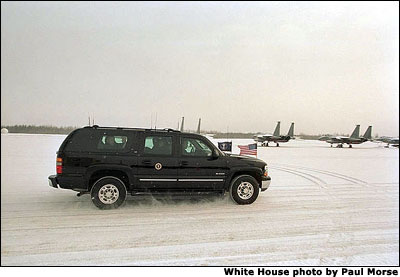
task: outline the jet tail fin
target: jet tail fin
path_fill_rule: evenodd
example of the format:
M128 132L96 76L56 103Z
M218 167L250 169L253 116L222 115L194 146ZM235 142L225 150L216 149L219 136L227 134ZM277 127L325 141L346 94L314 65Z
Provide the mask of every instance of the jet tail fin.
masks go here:
M201 118L199 118L197 130L197 133L200 134L200 128L201 122Z
M276 127L274 131L273 136L280 136L280 121L278 121Z
M184 117L182 117L182 123L181 121L180 131L183 132L184 130Z
M350 137L351 138L359 138L359 135L360 125L356 125L356 127Z
M372 139L372 126L369 126L363 136L363 138L368 139L368 140Z
M290 138L294 137L294 122L292 122L289 130L287 136L292 137Z

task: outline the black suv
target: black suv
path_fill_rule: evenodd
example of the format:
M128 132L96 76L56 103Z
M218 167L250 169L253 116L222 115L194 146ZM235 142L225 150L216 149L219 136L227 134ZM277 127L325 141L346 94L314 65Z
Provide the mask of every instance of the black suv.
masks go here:
M204 136L167 129L162 130L130 128L89 126L75 130L69 134L61 145L57 154L56 168L57 174L49 176L49 185L56 188L70 189L79 192L78 196L85 193L90 193L93 203L98 207L104 209L117 207L123 203L128 193L133 195L147 193L205 193L215 192L224 193L228 191L235 202L239 204L252 204L258 196L259 190L264 191L269 187L271 179L268 175L267 164L261 160L244 156L230 155L222 152Z

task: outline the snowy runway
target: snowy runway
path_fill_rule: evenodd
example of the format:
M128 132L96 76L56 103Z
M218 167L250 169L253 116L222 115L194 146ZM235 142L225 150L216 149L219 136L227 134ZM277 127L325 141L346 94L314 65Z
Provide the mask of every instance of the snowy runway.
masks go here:
M55 172L55 153L65 136L51 135L24 135L9 134L2 135L1 150L1 247L2 265L399 265L399 150L369 142L349 148L331 148L325 142L295 140L277 147L263 147L258 149L258 157L268 162L272 179L271 187L259 196L254 204L246 206L235 205L228 196L222 198L210 196L198 199L180 199L141 197L128 197L126 204L117 210L101 211L92 204L88 195L77 198L75 192L50 188L47 182L47 176ZM234 151L238 151L237 144L251 143L251 140L233 140Z

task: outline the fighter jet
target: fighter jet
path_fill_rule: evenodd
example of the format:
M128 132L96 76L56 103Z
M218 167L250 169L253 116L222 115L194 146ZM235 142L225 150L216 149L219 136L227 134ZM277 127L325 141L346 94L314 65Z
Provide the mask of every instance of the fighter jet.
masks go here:
M378 141L383 142L388 144L384 147L388 148L391 145L395 147L399 147L399 140L398 136L397 138L392 137L388 137L382 136L384 137L381 137L377 139L374 140Z
M395 147L399 148L399 138L393 138L388 142L388 146L391 145Z
M274 134L267 134L255 136L254 139L256 142L260 142L262 147L263 146L269 146L268 142L275 142L277 147L279 147L279 142L288 142L289 140L294 138L294 122L292 122L289 130L287 135L286 136L282 135L280 135L280 121L278 121L275 129L273 133Z
M371 140L372 126L369 126L366 131L362 137L359 136L360 126L361 125L356 125L356 127L350 137L338 136L334 137L330 137L324 136L319 138L319 140L324 141L331 144L332 148L333 144L337 144L337 147L342 148L345 143L349 145L349 148L352 148L352 144L360 144L366 141Z

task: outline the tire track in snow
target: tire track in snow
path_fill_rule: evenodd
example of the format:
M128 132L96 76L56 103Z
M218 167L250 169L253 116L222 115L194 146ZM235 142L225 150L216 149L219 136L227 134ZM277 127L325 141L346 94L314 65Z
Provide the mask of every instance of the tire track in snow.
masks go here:
M349 181L356 184L361 184L365 185L369 183L362 180L349 176L342 174L341 174L334 172L323 170L298 166L289 165L285 164L278 164L278 166L282 166L286 168L294 170L293 169L293 168L298 169L307 170L305 171L310 171L327 175L331 176L348 181Z
M301 177L310 181L315 184L316 184L321 188L326 188L325 184L327 184L325 181L313 175L299 171L273 166L269 166L269 168L270 168L286 172L290 173L297 176ZM308 176L310 177L307 177Z

